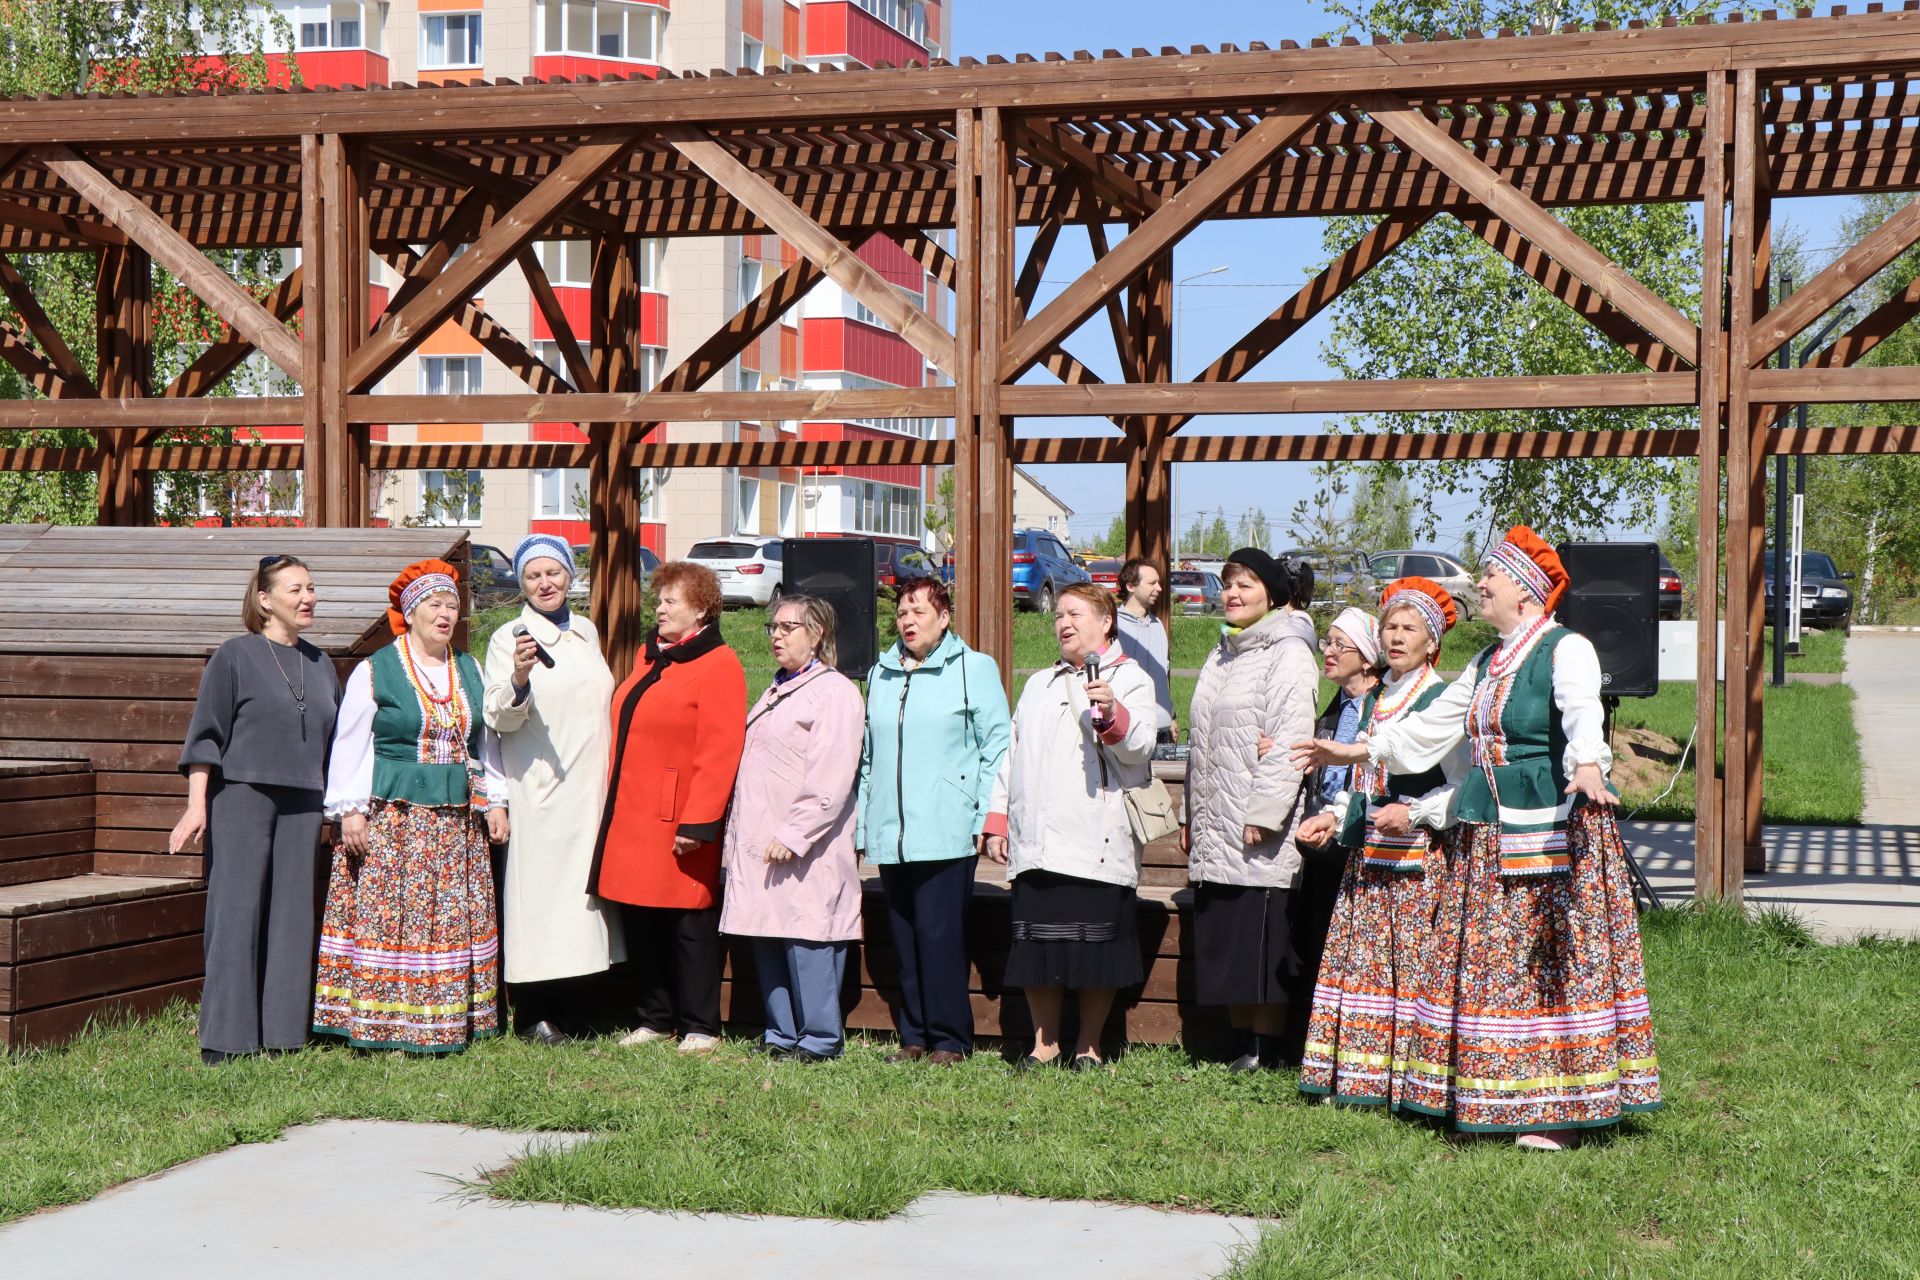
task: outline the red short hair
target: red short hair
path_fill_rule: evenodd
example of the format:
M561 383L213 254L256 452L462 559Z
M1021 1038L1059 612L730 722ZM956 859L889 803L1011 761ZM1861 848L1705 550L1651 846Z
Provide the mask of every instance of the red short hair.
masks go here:
M895 593L896 604L904 602L911 597L922 592L927 593L931 604L937 612L952 612L951 595L946 585L937 578L930 576L918 576L906 579L897 585Z
M656 595L670 588L678 588L690 604L699 610L703 625L712 622L719 617L723 607L723 599L719 582L713 571L705 566L686 561L672 561L663 564L653 572L651 584Z

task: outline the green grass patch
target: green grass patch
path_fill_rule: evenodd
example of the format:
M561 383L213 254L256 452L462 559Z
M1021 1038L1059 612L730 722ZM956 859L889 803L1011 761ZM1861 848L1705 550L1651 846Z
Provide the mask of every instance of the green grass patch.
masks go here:
M432 1121L496 1128L587 1131L599 1139L569 1152L538 1154L495 1176L496 1195L579 1204L866 1219L893 1213L926 1190L1114 1200L1258 1215L1275 1223L1240 1269L1245 1277L1890 1276L1920 1273L1920 1238L1897 1207L1920 1198L1920 1083L1910 1051L1920 1040L1920 944L1815 945L1792 923L1689 910L1650 918L1646 946L1668 1108L1560 1157L1529 1156L1500 1141L1460 1141L1425 1123L1305 1103L1288 1072L1241 1078L1168 1047L1139 1049L1101 1073L1015 1075L984 1054L951 1071L885 1065L884 1046L857 1042L845 1060L815 1069L764 1063L732 1040L710 1061L685 1061L663 1046L628 1051L606 1039L557 1049L493 1040L453 1058L428 1060L327 1048L207 1070L196 1063L192 1010L178 1004L155 1018L95 1030L71 1047L0 1063L0 1221L87 1198L127 1180L323 1117Z
M1860 822L1864 803L1860 744L1853 717L1854 690L1844 685L1791 684L1764 689L1764 760L1763 818L1768 822L1846 825ZM1619 726L1648 728L1685 744L1696 723L1696 686L1692 681L1663 684L1655 697L1622 699L1616 721ZM1642 818L1692 821L1694 814L1694 771L1690 763L1664 800L1654 801L1670 774L1659 778L1657 786L1630 788L1623 797L1627 810Z

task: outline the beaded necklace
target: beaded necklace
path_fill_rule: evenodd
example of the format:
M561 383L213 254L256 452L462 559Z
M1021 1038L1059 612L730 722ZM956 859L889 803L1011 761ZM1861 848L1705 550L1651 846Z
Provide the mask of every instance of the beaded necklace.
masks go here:
M1508 640L1502 641L1495 651L1488 664L1488 675L1493 678L1501 678L1511 672L1530 650L1534 641L1548 628L1553 625L1552 616L1543 614Z
M431 728L457 731L465 725L468 715L452 653L447 660L448 688L444 695L437 693L416 662L410 639L403 639L402 644L405 669L411 685L418 696Z
M1413 705L1423 691L1437 676L1430 662L1409 683L1409 687L1397 702L1390 705L1377 698L1367 726L1370 734L1372 730L1390 721ZM1360 783L1369 795L1384 797L1388 789L1388 771L1385 761L1377 761L1360 768L1364 775Z

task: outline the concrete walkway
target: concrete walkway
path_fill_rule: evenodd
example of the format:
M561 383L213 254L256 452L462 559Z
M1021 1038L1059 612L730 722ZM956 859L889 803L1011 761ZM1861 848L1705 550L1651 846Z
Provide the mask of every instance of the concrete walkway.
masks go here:
M1873 825L1842 827L1769 825L1763 829L1769 872L1745 878L1745 898L1750 908L1777 906L1795 913L1824 941L1847 941L1861 936L1920 937L1920 827ZM1693 894L1693 823L1630 822L1621 824L1625 840L1667 905L1683 905Z
M1012 1276L1141 1278L1218 1276L1259 1232L1254 1220L1106 1205L936 1193L919 1197L903 1214L875 1223L595 1210L488 1200L462 1185L542 1144L570 1145L580 1137L468 1130L453 1126L378 1122L328 1122L291 1130L278 1141L235 1148L113 1190L85 1204L32 1217L0 1231L0 1273L45 1280L134 1274L146 1280L252 1276L294 1280L356 1274L488 1277L661 1276L682 1280L750 1276L837 1280L925 1273L958 1280L1005 1280Z
M1856 629L1847 642L1845 680L1856 692L1854 713L1863 756L1865 803L1863 821L1872 825L1920 828L1920 633Z

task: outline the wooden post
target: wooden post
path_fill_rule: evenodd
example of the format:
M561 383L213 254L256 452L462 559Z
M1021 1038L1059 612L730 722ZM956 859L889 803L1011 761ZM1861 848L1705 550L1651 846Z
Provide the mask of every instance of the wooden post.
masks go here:
M1750 397L1752 369L1746 357L1756 315L1765 305L1768 226L1760 158L1759 90L1753 70L1738 71L1734 99L1732 222L1729 293L1727 408L1725 418L1728 430L1727 599L1725 782L1722 807L1723 887L1733 882L1732 866L1743 865L1745 852L1758 837L1748 793L1759 784L1760 648L1758 627L1761 611L1760 551L1763 526L1755 527L1755 485L1764 482L1763 454L1754 435L1755 416Z
M302 319L303 323L302 430L303 435L302 468L303 523L310 527L325 526L328 508L324 498L330 437L328 429L328 409L344 414L344 400L339 387L328 387L328 345L327 322L331 312L325 301L330 268L327 258L328 238L325 233L327 202L326 165L331 155L322 134L304 134L301 141L300 198Z
M600 422L585 424L593 446L589 468L591 519L592 616L601 634L603 648L616 679L625 679L645 638L641 629L640 514L638 475L632 459L640 425L633 422ZM605 392L618 393L638 390L635 350L639 335L639 292L635 243L627 236L609 236L597 241L593 262L590 298L593 375Z
M371 331L371 205L368 195L372 187L372 165L369 151L361 141L342 138L341 177L348 253L338 275L345 287L348 325L340 368L344 366ZM337 461L344 485L339 523L349 527L370 527L374 503L369 465L372 426L363 423L349 424L341 436L346 454Z
M955 111L956 161L954 175L956 207L955 335L956 343L954 450L952 469L954 480L954 505L951 543L955 558L955 588L958 599L954 624L966 639L982 636L982 597L979 508L980 482L980 425L978 403L981 377L996 364L996 353L982 350L979 341L981 241L980 224L982 194L979 113L969 107Z
M347 362L365 332L368 268L361 228L364 199L346 139L336 133L303 137L303 281L307 334L304 348L305 394L303 474L306 523L319 527L354 527L368 524L363 451L356 480L355 449L348 411ZM314 168L311 182L304 172L310 162Z
M1695 891L1699 899L1740 898L1739 876L1727 884L1725 849L1721 842L1719 774L1718 643L1720 560L1719 536L1722 409L1727 375L1727 345L1725 340L1726 170L1730 104L1726 73L1714 72L1708 77L1702 229L1703 271L1699 404L1700 440L1697 497L1697 628Z
M1013 677L1012 640L1012 419L1000 414L1003 356L1014 299L1014 201L1010 153L999 108L982 108L979 126L981 185L978 328L980 359L976 369L979 430L978 465L979 529L976 583L978 630L969 642L995 659L1011 697Z
M1165 416L1145 416L1131 420L1126 479L1127 555L1149 559L1160 567L1163 576L1171 571L1172 521L1170 443L1176 420ZM1153 259L1129 293L1129 323L1132 347L1138 358L1136 381L1153 384L1170 384L1178 377L1171 358L1173 339L1173 260L1170 252ZM1170 616L1171 588L1163 591L1157 609L1163 620Z
M96 319L97 385L101 396L111 398L144 398L152 393L152 259L142 248L130 245L104 247L99 254L96 282ZM120 429L95 433L104 454L98 477L97 520L102 525L136 525L152 522L152 475L126 463L118 456L135 443L131 430Z

